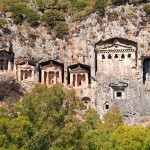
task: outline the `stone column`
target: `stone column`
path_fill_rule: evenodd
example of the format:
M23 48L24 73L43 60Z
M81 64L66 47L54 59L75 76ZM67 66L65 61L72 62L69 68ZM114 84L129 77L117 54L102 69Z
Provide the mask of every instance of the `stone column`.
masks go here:
M25 78L25 70L22 70L23 81Z
M73 85L73 75L74 74L70 73L70 85Z
M56 71L54 71L54 84L56 84Z
M87 86L89 84L88 79L88 73L85 73L85 80Z
M17 71L17 75L18 81L21 81L21 73L20 66L18 64Z
M13 65L12 63L11 66L13 66L12 69L11 67L11 71L12 71L16 74L17 74L18 68L17 69L17 64L14 64L14 66Z
M75 82L75 87L77 87L78 86L77 77L78 74L75 74L76 79Z
M3 66L3 71L7 69L5 69L6 65L6 59L4 59Z
M62 83L62 70L60 70L59 73L59 82Z
M8 62L8 71L12 71L11 66L11 62L9 60Z
M44 84L44 70L41 70L41 83Z
M32 71L32 75L31 80L34 81L34 70L30 70Z
M48 87L49 84L49 79L50 81L49 77L50 79L49 72L47 70L46 75L46 84Z

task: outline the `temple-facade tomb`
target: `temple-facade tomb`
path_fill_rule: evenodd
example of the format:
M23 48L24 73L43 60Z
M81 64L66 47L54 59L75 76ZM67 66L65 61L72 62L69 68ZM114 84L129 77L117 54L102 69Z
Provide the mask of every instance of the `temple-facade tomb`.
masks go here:
M89 85L90 83L90 67L85 65L79 64L74 64L76 65L69 66L68 69L68 84L72 85L74 87L85 87Z
M14 56L13 52L10 52L5 50L1 50L0 53L0 71L3 71L1 72L6 71L12 71L13 69L13 62Z
M59 83L63 83L63 71L64 65L61 63L57 62L53 60L49 60L49 61L41 63L40 64L40 75L41 73L40 79L41 83L47 86L49 86L53 84Z
M17 71L18 69L17 73L18 71L17 77L18 75L18 81L34 81L35 67L35 65L31 63L27 62L23 62L25 63L22 63L18 65L17 66Z
M134 74L133 68L134 70L136 67L137 58L136 57L136 50L137 52L136 44L135 42L119 38L113 38L105 41L101 41L97 43L95 48L96 58L96 72L97 74L101 74L117 76L130 76Z

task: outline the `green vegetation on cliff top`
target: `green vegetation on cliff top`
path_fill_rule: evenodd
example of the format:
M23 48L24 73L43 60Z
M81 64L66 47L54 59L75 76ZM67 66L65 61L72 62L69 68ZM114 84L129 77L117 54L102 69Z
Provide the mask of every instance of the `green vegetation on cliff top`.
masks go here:
M99 12L100 17L105 15L105 9L108 5L115 6L124 5L129 1L127 0L0 0L0 12L12 12L12 16L11 16L16 24L20 24L24 22L24 21L28 22L31 26L36 26L40 23L46 22L45 23L46 25L49 30L55 32L57 37L61 38L67 33L68 27L66 22L65 21L65 16L69 15L72 16L72 21L75 21L82 20L88 15L96 11ZM143 4L144 10L145 12L146 10L147 15L150 15L150 5L148 2L147 4ZM128 4L140 5L142 4L142 0L132 0L128 2L130 3ZM0 17L0 26L4 25L6 23Z

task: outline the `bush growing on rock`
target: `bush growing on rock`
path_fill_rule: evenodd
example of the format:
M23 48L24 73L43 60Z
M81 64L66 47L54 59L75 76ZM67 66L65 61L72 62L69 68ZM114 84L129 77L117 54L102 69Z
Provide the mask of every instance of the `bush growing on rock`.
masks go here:
M0 27L6 24L7 24L7 22L4 18L0 17Z
M18 3L24 3L28 3L30 1L28 0L21 0L22 1L20 2L20 0L2 0L0 2L0 11L5 12L11 11L12 6L13 6Z
M58 38L62 38L64 34L66 34L68 30L67 24L65 22L65 16L63 12L56 10L49 10L45 12L41 19L43 21L48 25L49 28L53 30Z
M31 26L32 26L36 25L40 18L40 16L35 10L28 8L24 10L25 15L26 13L26 18L27 22L29 22Z
M65 21L65 16L63 12L56 10L49 10L47 11L46 11L42 17L42 19L41 20L45 22L51 27L52 27L52 28L56 25L57 21Z
M130 1L128 0L111 0L111 4L116 5L124 5Z
M39 9L44 9L44 1L42 0L33 0L33 1L37 6Z
M15 3L12 7L11 5L11 10L13 14L13 18L15 23L17 24L22 22L24 20L24 16L23 15L24 9L28 8L27 7L25 3Z
M69 13L69 9L70 10L72 6L71 1L65 0L59 0L57 5L58 5L59 8L65 11L68 11Z
M129 3L132 4L136 5L137 4L143 1L141 0L130 0Z
M64 22L57 22L56 25L53 30L55 31L57 37L59 38L63 38L63 34L64 35L67 33L68 29L67 24Z
M75 9L78 11L84 10L87 5L88 5L87 2L88 1L82 0L75 0L77 1L72 1L72 5L74 8Z
M30 8L29 9L25 3L15 3L11 8L11 10L13 13L14 22L17 24L20 23L26 19L28 23L29 22L31 26L32 24L32 26L37 24L38 20L40 19L40 15L34 10Z
M148 3L149 4L144 4L143 7L144 11L146 12L149 17L150 15L150 4Z
M94 9L99 12L101 16L104 16L105 12L105 7L107 6L108 0L96 0L94 4Z

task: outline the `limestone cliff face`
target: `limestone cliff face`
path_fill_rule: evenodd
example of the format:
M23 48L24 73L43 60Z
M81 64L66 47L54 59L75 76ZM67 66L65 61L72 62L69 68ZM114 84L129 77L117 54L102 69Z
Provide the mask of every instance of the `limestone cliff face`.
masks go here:
M51 59L59 62L64 63L64 78L65 76L64 84L67 85L66 76L67 78L67 67L71 65L79 63L87 65L91 67L91 86L79 90L79 94L81 97L86 96L90 97L93 104L96 109L101 116L106 112L105 105L109 107L113 105L119 105L122 113L128 121L128 122L145 116L150 117L150 109L149 111L150 104L149 99L150 93L145 94L145 89L149 92L150 87L143 85L143 63L144 59L150 57L150 19L146 15L142 8L142 6L138 7L134 7L130 5L122 6L114 8L107 8L105 17L100 17L98 13L94 13L87 17L83 21L72 23L71 21L71 17L66 17L66 20L69 26L69 31L67 36L62 40L54 37L54 35L49 34L44 25L40 25L34 29L27 24L21 25L15 25L12 20L9 14L0 14L7 19L8 23L4 28L0 28L0 48L12 48L15 55L14 58L14 64L16 65L25 61L31 61L37 64ZM120 75L112 76L111 74L103 75L104 74L98 75L96 74L95 65L96 67L95 44L99 41L108 39L118 37L127 39L133 41L137 43L136 64L137 64L134 72L134 76L131 75L125 78L125 77ZM120 82L128 83L128 88L126 91L126 98L123 100L116 100L111 97L110 86L108 86L112 83L117 84ZM25 88L29 86L31 85L26 85ZM14 67L15 71L18 69ZM134 66L133 64L130 65Z

